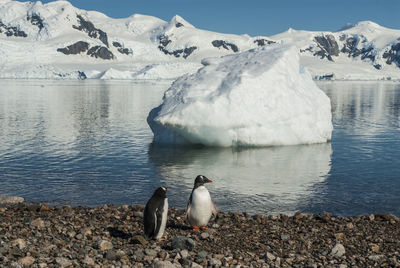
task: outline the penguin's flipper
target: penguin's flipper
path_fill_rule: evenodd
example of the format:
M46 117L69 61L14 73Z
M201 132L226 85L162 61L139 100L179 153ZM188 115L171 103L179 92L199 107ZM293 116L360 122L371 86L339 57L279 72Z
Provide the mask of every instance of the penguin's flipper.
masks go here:
M152 238L155 234L155 229L156 221L155 212L153 215L150 211L150 206L146 206L144 213L144 230L145 234L148 238Z
M190 196L189 201L187 205L186 214L186 218L188 221L189 214L190 216L190 211L192 202L192 198L193 190Z
M215 216L217 216L218 211L214 203L212 201L211 204L212 214Z

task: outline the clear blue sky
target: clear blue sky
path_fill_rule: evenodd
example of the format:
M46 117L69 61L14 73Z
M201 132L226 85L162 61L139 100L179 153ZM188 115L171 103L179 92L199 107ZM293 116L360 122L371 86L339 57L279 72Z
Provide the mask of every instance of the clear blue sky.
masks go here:
M197 28L225 33L257 35L272 35L285 31L290 27L295 29L310 30L336 31L347 23L354 23L365 20L370 20L386 27L400 29L400 0L244 0L240 1L236 0L69 0L74 6L82 9L99 11L113 18L120 18L127 17L135 13L155 16L164 20L168 21L177 13ZM48 0L44 0L43 3L52 2Z

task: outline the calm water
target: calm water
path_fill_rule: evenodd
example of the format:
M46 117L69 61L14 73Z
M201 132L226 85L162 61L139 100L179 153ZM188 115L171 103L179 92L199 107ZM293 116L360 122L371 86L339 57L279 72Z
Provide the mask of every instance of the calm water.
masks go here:
M44 202L54 205L88 205L145 203L156 187L163 185L169 187L169 199L172 206L184 208L192 188L194 177L199 174L205 174L215 182L208 186L217 207L224 210L266 214L304 212L320 213L326 211L340 215L353 215L384 212L390 212L400 216L400 84L391 82L326 82L318 84L332 100L334 131L331 143L307 146L294 146L253 149L211 149L162 147L151 145L152 134L146 123L146 117L150 109L161 102L162 94L170 86L167 82L139 83L116 81L48 81L0 80L0 195L17 195L34 202Z

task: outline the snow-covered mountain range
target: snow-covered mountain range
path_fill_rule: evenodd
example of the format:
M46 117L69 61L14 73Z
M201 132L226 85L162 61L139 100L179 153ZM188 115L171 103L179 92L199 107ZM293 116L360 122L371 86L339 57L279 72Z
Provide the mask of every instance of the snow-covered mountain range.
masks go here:
M361 22L336 32L318 32L290 30L272 37L225 34L198 29L177 15L167 22L155 17L136 14L124 19L113 19L99 12L82 10L74 7L67 1L60 1L43 4L39 2L22 2L7 0L0 0L0 78L65 78L80 79L89 78L112 79L174 79L186 73L193 73L201 67L202 59L237 53L277 43L282 43L296 46L300 54L302 64L308 68L315 79L373 80L382 79L400 79L400 30L387 29L372 22Z

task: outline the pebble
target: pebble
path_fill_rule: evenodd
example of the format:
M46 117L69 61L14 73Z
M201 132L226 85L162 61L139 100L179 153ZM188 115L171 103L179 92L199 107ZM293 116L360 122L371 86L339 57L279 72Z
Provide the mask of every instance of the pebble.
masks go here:
M109 250L113 248L113 244L109 241L105 240L99 240L97 245L99 250L102 251L104 251Z
M62 257L57 257L56 259L56 263L61 267L68 267L72 265L72 263L69 259Z
M345 253L345 249L343 245L339 243L338 243L332 248L331 253L331 255L333 255L337 257L342 257Z
M215 220L211 221L209 230L201 232L192 232L185 220L185 212L171 207L163 241L144 239L142 218L143 206L116 206L110 205L99 207L53 207L42 204L24 204L13 207L5 207L0 214L0 267L24 267L20 262L29 263L33 267L157 267L330 267L400 267L400 240L400 222L396 216L390 214L374 215L374 221L371 216L347 217L337 217L329 214L315 215L304 215L299 213L294 216L280 215L275 216L253 215L246 213L219 212Z
M18 264L22 266L30 266L35 262L35 258L34 258L30 256L25 256L27 257L24 257L18 260Z
M194 240L193 239L181 236L177 236L173 238L172 243L172 248L175 249L186 249L191 251L195 248L196 244Z

